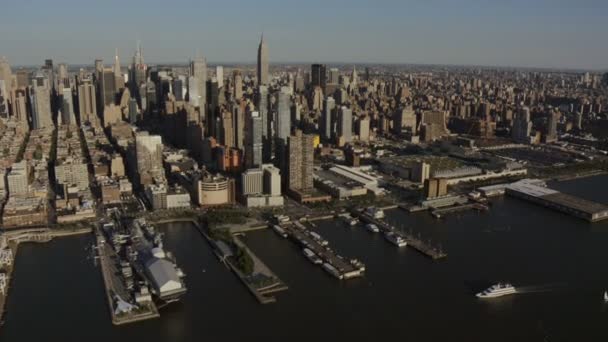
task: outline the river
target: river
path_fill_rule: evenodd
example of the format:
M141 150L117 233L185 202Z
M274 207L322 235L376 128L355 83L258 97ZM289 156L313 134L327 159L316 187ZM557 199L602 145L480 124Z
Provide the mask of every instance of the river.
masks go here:
M392 339L418 341L608 341L608 306L602 302L603 291L608 288L608 223L591 224L521 200L506 197L495 199L490 212L463 212L438 221L426 213L409 214L398 209L387 212L388 220L442 246L449 256L445 260L433 261L409 248L399 249L360 227L348 228L335 220L321 222L316 229L342 255L365 261L368 270L364 278L339 282L308 262L294 245L270 231L250 233L245 238L249 246L291 289L277 295L278 303L261 306L232 273L219 262L199 233L188 224L163 225L167 249L172 250L187 275L186 282L189 290L182 301L162 310L161 318L120 327L111 324L100 273L90 257L91 236L83 236L58 239L46 244L25 244L20 247L7 308L6 324L0 330L0 341L108 341L112 340L185 341L327 341L334 340L367 341ZM556 189L600 202L608 202L606 194L608 175L551 184ZM474 293L497 281L510 281L526 293L490 301L476 300Z

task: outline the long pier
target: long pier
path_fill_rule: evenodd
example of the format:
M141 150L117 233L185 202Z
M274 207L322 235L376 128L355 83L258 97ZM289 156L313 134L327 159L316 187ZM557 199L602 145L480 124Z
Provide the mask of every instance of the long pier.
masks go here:
M440 218L446 215L458 212L470 210L486 211L490 209L487 205L479 203L468 203L466 204L460 205L443 208L436 209L431 212L432 216L436 218Z
M153 302L146 306L139 308L138 312L134 313L126 313L121 315L117 314L116 309L115 296L119 296L124 300L128 300L130 296L125 286L117 276L118 272L112 260L112 256L116 257L112 247L105 242L105 239L100 231L95 231L96 243L96 247L102 274L107 299L112 322L115 325L121 325L145 320L160 317L157 307Z
M303 223L299 221L294 221L281 224L281 228L287 233L289 239L303 248L306 248L313 252L317 257L321 259L324 264L323 268L338 279L349 279L363 276L366 267L360 262L354 259L350 260L346 260L328 247L326 241L312 235L308 227Z
M440 248L436 248L420 239L413 236L413 235L402 232L388 223L382 220L376 219L367 214L363 212L357 211L353 211L353 214L359 217L362 222L374 224L380 228L383 232L391 232L398 233L403 236L406 241L408 246L429 257L434 260L441 259L447 257L447 253L443 252Z

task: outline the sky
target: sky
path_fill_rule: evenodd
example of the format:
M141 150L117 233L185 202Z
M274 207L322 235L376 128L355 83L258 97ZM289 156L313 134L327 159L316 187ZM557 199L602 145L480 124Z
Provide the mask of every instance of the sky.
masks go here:
M261 32L268 44L271 63L288 62L399 63L535 67L608 70L608 0L594 0L364 0L214 0L0 0L0 56L7 56L11 65L41 65L46 58L52 58L55 63L92 64L94 59L101 58L112 64L114 52L117 47L123 66L131 60L138 39L142 42L146 63L186 62L199 51L211 63L255 62Z

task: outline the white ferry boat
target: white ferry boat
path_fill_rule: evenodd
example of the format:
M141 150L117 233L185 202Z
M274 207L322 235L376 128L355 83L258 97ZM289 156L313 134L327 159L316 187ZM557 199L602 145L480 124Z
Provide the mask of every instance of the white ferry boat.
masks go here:
M506 283L500 283L494 285L487 289L475 295L479 298L495 298L513 294L518 293L516 289L513 285Z
M378 233L379 231L379 230L378 226L372 223L368 224L365 225L367 226L365 226L367 230L374 233Z
M328 263L324 263L322 266L324 270L335 277L339 279L343 279L343 276L335 267Z
M381 209L374 207L370 207L366 209L365 213L372 217L376 219L381 219L385 217L384 211Z
M321 259L313 252L309 249L308 248L304 248L303 251L304 255L314 264L316 264L318 265L323 263Z
M403 247L407 246L407 242L406 241L403 237L398 234L394 232L386 232L384 235L385 239L397 246L399 247Z
M284 229L277 225L273 225L273 230L280 236L284 238L287 238L288 236L287 232Z

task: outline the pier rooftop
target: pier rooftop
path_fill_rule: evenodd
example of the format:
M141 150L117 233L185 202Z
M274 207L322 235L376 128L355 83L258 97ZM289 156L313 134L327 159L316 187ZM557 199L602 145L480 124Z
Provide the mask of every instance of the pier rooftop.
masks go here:
M528 200L535 203L543 205L586 220L592 222L608 219L608 206L603 204L587 200L570 195L548 188L537 180L525 179L511 184L506 187L507 194Z

